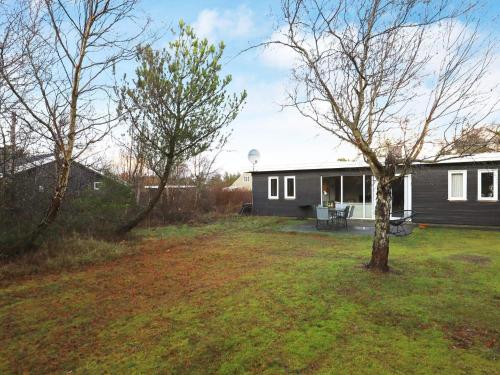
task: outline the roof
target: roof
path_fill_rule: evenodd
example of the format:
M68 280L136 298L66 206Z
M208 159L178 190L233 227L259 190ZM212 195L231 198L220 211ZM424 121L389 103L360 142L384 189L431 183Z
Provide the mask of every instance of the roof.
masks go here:
M40 154L34 155L27 156L17 161L18 165L15 170L15 173L19 173L48 164L55 161L55 158L53 154ZM103 173L91 167L75 161L74 163L81 165L83 167L88 169L93 172L102 176L106 176Z
M369 168L368 164L362 160L355 161L329 162L290 165L274 166L264 166L256 168L256 170L248 173L274 172L285 171L314 170L339 169L354 169ZM500 152L491 152L489 153L481 153L465 156L460 156L448 155L444 158L438 161L426 161L424 160L414 163L414 165L451 164L464 163L476 163L494 161L500 161Z
M167 184L166 183L165 188L170 189L185 189L196 188L196 186L194 185L179 185ZM144 188L148 189L158 189L159 185L145 185Z
M19 173L51 163L55 161L55 158L53 154L36 154L34 155L24 156L16 161L18 165L17 166L14 173ZM117 176L111 175L107 175L91 167L81 163L77 161L73 161L73 163L78 165L81 167L86 169L107 179L110 179L124 185L128 185L127 183ZM0 178L3 178L2 174L0 172Z
M24 171L40 166L47 164L55 160L55 157L51 154L40 154L38 155L34 155L28 156L21 160L17 161L18 166L16 168L15 173L23 172Z

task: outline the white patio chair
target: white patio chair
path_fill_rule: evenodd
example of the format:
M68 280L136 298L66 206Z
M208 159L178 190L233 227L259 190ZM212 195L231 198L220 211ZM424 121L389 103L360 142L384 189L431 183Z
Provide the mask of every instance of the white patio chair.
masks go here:
M317 218L316 227L318 230L321 222L326 223L328 226L330 223L330 218L329 211L328 207L323 207L319 205L319 206L316 207L316 212Z

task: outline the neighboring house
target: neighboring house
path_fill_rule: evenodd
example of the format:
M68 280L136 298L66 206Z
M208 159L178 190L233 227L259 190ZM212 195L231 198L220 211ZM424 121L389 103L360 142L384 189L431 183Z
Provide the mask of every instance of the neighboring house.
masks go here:
M419 223L465 225L500 226L499 176L500 162L500 153L485 153L428 164L420 163L414 165L410 173L393 185L393 194L392 211L413 210L418 214L413 221ZM253 180L253 212L258 215L299 216L313 216L315 205L349 204L355 206L353 219L374 219L376 179L372 177L369 167L364 162L341 162L328 165L318 165L306 167L270 168L252 172Z
M53 188L56 175L56 165L54 156L50 154L42 154L40 155L26 156L15 161L14 178L17 182L16 186L22 186L24 193L31 194L35 192L50 192ZM71 168L67 191L68 194L77 194L86 190L99 190L104 182L108 177L90 167L84 165L78 162L74 161ZM0 178L4 177L0 175Z
M154 195L159 187L160 179L155 176L143 176L135 184L137 204L147 204ZM169 200L188 195L194 195L196 192L196 186L191 184L184 184L181 183L177 184L166 184L161 197L160 202L164 202L164 199Z
M242 189L251 191L252 189L252 174L250 173L244 172L246 173L243 173L234 181L232 185L224 189L229 190Z

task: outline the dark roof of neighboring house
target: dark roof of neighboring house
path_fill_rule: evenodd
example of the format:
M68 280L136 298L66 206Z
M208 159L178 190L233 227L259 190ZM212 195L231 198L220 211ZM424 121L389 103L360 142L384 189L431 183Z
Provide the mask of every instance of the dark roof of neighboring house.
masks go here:
M16 165L19 167L27 166L31 166L33 167L39 165L46 164L42 162L46 159L53 157L53 155L51 154L37 154L35 155L24 155L16 159Z
M53 154L46 153L44 154L24 155L16 160L16 164L15 173L19 173L43 166L44 165L54 162L55 158ZM121 184L128 185L125 181L118 177L113 175L107 175L91 167L76 161L72 161L74 165L77 165L103 177L113 180ZM0 179L2 176L0 172Z
M47 154L40 154L24 155L16 160L16 164L15 173L19 173L51 163L55 161L55 158L53 154L45 153ZM74 163L82 167L90 170L93 172L102 176L106 176L103 173L91 167L85 165L81 163L75 161Z

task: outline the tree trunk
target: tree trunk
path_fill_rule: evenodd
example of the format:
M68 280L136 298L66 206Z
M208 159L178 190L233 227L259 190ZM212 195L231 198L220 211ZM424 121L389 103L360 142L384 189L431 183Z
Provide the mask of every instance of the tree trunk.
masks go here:
M372 248L372 256L367 268L385 272L389 270L388 262L389 250L389 232L390 226L389 222L390 218L391 198L391 185L382 178L377 187L377 199L375 211L375 231Z
M66 192L69 179L70 169L70 163L64 159L59 171L54 192L49 206L43 218L32 233L25 246L25 250L32 250L36 249L36 242L40 236L46 229L49 225L53 223L57 216Z
M121 226L117 229L116 233L120 235L127 233L134 228L147 217L154 208L160 199L162 195L169 178L171 170L172 161L168 161L163 175L160 181L157 192L149 202L145 209L143 210L137 215L132 219L125 224Z

